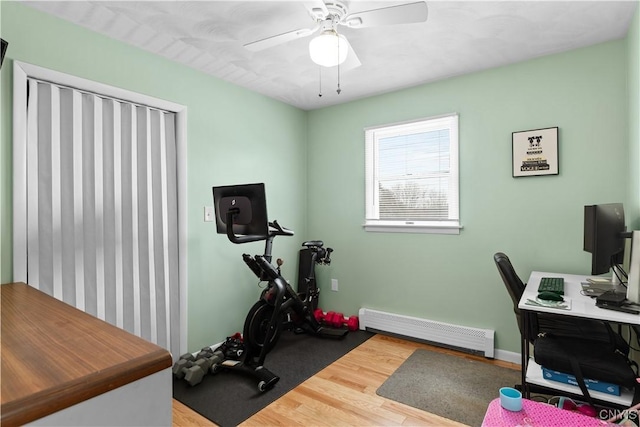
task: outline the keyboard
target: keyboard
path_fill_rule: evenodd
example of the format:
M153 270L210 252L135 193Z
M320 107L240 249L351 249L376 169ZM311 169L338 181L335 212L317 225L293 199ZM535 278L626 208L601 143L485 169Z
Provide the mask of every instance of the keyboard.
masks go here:
M563 296L564 292L564 279L560 277L542 277L538 288L538 292L553 292Z

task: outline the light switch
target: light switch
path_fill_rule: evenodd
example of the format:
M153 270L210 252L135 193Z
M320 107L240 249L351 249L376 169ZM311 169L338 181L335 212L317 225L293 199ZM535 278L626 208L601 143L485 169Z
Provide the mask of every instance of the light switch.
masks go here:
M214 207L212 206L205 206L204 209L204 221L207 222L213 222L215 213L214 212Z

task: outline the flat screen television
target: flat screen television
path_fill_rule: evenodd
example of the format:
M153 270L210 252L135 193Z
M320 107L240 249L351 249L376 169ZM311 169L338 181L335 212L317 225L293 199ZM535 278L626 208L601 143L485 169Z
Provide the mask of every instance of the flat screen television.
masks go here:
M213 194L217 233L222 234L227 234L227 212L231 210L234 214L232 228L233 234L237 235L258 237L263 236L267 238L269 231L266 202L265 187L263 183L258 183L254 184L249 184L213 187Z
M589 205L584 207L584 250L592 254L591 275L598 275L608 273L612 267L623 263L624 259L625 237L625 220L623 207L622 203L611 203L607 204Z

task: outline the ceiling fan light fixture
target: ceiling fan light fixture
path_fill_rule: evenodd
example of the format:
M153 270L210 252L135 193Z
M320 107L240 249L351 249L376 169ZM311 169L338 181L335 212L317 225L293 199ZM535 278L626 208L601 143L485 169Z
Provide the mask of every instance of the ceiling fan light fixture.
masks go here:
M312 40L309 45L309 50L312 61L317 64L326 67L332 67L342 63L346 60L348 52L348 44L345 37L339 34L334 30L326 30Z

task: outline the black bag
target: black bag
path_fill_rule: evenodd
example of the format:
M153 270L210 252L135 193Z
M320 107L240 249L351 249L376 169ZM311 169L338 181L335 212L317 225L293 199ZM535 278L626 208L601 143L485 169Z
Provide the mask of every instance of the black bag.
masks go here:
M591 404L591 399L584 382L584 378L607 382L634 390L633 404L640 402L640 387L636 380L637 376L627 356L613 345L606 342L574 337L559 337L548 334L539 335L534 344L534 360L541 366L553 370L574 375L584 396Z

